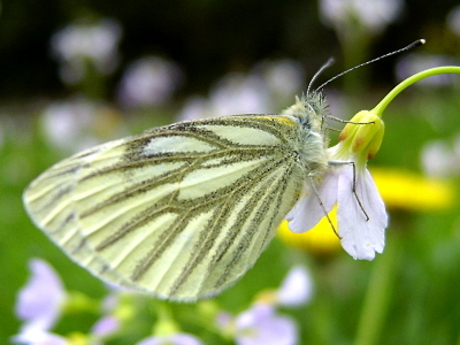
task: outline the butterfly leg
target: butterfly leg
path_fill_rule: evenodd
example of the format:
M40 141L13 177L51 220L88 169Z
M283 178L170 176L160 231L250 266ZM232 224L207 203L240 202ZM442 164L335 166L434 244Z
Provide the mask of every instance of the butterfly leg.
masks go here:
M370 219L364 207L363 206L361 201L357 193L356 186L357 185L356 180L356 169L355 162L351 161L346 162L342 161L329 161L328 164L333 167L339 167L345 165L351 165L353 169L352 190L353 195L354 195L356 200L366 219L366 223Z
M321 208L323 211L333 231L339 239L342 239L338 233L338 232L331 219L328 212L325 207L320 195L315 185L315 181L313 176L312 175L308 175L308 180L309 178L311 188L316 197L317 198Z

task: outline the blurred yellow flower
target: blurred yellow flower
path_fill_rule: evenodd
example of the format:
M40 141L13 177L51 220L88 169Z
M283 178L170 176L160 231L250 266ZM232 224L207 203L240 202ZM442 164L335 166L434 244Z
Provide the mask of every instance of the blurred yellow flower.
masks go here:
M429 178L419 174L396 168L372 168L371 173L381 195L388 209L400 209L412 211L433 211L445 209L451 207L455 200L455 188L447 181L433 178Z
M278 236L286 243L291 246L310 251L311 252L316 255L325 255L336 252L341 246L339 238L334 232L326 217L323 217L317 225L310 230L303 233L295 233L290 230L286 220L283 221L278 229ZM329 214L330 219L337 229L336 205Z
M427 212L440 210L448 208L454 204L455 198L455 189L449 182L438 179L424 177L423 175L396 168L373 168L371 172L378 189L388 209L397 209L409 211ZM326 217L323 217L319 223L309 231L302 233L295 233L289 230L288 221L283 221L278 230L278 235L282 241L294 247L306 250L315 255L325 255L335 253L340 247L340 240L331 227ZM329 214L330 218L337 230L336 208L335 206Z

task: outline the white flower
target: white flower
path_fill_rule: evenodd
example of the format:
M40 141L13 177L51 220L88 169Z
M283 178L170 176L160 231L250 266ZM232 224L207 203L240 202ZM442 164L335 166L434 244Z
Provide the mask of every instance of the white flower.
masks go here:
M452 145L444 140L431 141L424 145L421 153L422 167L424 171L428 176L442 178L447 178L456 176L460 174L460 133L454 140Z
M65 337L45 331L37 329L33 329L28 331L12 337L11 339L15 344L26 345L70 345L69 341Z
M357 20L367 29L375 33L379 33L389 24L395 21L399 16L402 11L403 6L403 2L399 0L320 0L320 12L323 19L326 24L334 26L339 29L348 23Z
M448 25L452 32L459 36L460 36L460 6L457 6L452 9L448 15L447 21Z
M287 59L282 60L268 61L264 61L256 65L249 74L235 73L231 73L223 77L212 90L210 96L210 101L215 113L213 116L230 115L242 113L269 113L279 107L279 103L285 101L294 93L299 91L303 81L304 71L300 63L296 61Z
M75 84L81 80L86 72L86 61L92 62L96 68L98 72L105 74L111 73L118 64L119 59L117 51L122 32L120 24L112 19L105 18L101 20L93 23L81 22L68 25L51 37L51 47L53 55L61 62L60 74L62 79L69 84Z
M368 159L373 158L378 151L383 140L384 126L381 118L385 109L400 92L416 82L435 75L460 73L460 67L452 66L445 66L422 71L406 79L395 87L370 111L365 110L357 113L345 126L339 136L339 143L335 146L328 149L328 166L325 173L316 180L312 177L307 177L305 193L286 217L293 232L304 232L310 229L324 216L328 216L334 205L337 205L337 231L343 247L353 258L371 260L375 257L375 253L382 253L384 246L384 231L388 224L388 218L382 198L379 194L371 176L366 167Z
M101 139L113 137L115 133L122 129L119 122L118 112L108 105L85 98L78 97L67 100L55 101L47 105L43 112L41 119L41 128L46 140L55 148L72 152L90 147L100 143Z
M177 65L172 62L159 57L149 56L138 60L131 64L127 69L121 81L118 92L118 99L126 106L153 106L165 103L170 99L174 91L182 84L183 78L183 74Z
M92 327L91 330L91 334L100 337L102 337L110 335L115 332L120 328L121 324L121 323L120 319L112 315L105 315L99 319Z
M436 54L420 53L411 53L413 54L408 54L399 59L396 66L396 75L398 80L403 80L420 71L444 65L458 65L460 61L459 59L452 56ZM425 85L436 86L450 84L454 79L453 75L445 74L431 76L431 77L420 81L420 85Z
M311 300L313 293L313 282L311 276L306 267L298 265L298 266L293 267L283 281L280 288L277 290L276 294L278 304L287 307L301 306Z
M298 337L297 327L294 321L289 317L276 314L273 306L264 304L255 304L248 310L237 316L235 320L235 340L238 345L257 345L261 344L268 345L293 345L297 343Z
M190 334L182 333L177 333L167 336L155 336L149 337L141 341L136 345L203 345L200 339Z
M376 253L382 253L384 246L384 232L388 222L388 218L383 201L366 166L367 159L372 158L379 149L383 136L384 126L380 118L370 112L364 111L355 115L351 122L369 123L373 124L347 124L341 133L339 144L328 149L330 160L330 168L317 186L309 186L309 193L300 200L286 217L293 232L304 232L314 227L321 218L337 204L338 234L341 240L342 247L355 259L373 260Z
M218 114L213 114L213 110L209 102L206 98L198 96L192 96L186 100L184 105L178 116L178 121L183 121L196 120L202 118L209 118L214 116L218 116Z
M11 338L15 343L35 345L44 344L57 345L66 344L66 340L59 336L48 332L55 324L61 313L62 306L66 298L66 293L59 277L50 265L44 261L39 259L32 259L29 264L31 275L26 285L19 291L15 310L18 317L24 322L21 327L20 333Z
M187 101L179 115L179 120L195 120L201 118L215 117L242 113L261 112L269 112L269 105L270 95L265 81L260 76L253 74L246 76L240 73L232 73L222 78L213 88L210 93L209 99L194 96Z
M286 59L277 61L263 62L254 67L252 71L246 75L242 73L231 73L223 77L212 89L208 99L201 97L194 96L186 101L183 108L178 117L180 121L222 116L227 115L254 113L270 113L284 102L288 95L292 95L294 91L298 91L302 82L304 71L298 62Z
M210 101L215 112L215 116L229 115L242 113L263 112L268 112L269 108L268 106L270 97L265 81L260 76L253 74L246 75L238 73L232 73L221 79L211 92L210 97Z
M18 300L16 306L16 313L19 318L25 322L22 327L21 331L28 329L38 329L46 331L53 327L56 321L60 317L61 308L66 296L62 283L58 275L49 264L42 260L38 259L32 259L29 264L32 275L26 285L20 291L18 295Z
M95 144L95 139L89 137L82 140L85 133L85 129L91 126L96 110L96 105L88 100L79 98L68 101L56 101L49 104L43 111L41 124L46 138L54 147L65 148L71 150L75 150L75 146L80 145L84 141L88 141L83 144L83 147L88 147Z
M302 88L305 77L305 72L301 64L297 61L289 59L281 59L283 60L271 61L263 61L262 63L255 67L255 70L260 72L270 93L271 100L276 100L277 103L288 102L291 100L292 94L298 93ZM275 107L277 104L273 104Z

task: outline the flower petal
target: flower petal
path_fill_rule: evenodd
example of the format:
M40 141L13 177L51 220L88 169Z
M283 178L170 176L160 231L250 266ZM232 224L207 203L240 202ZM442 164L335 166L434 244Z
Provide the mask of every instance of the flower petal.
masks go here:
M385 232L384 231L388 224L388 218L383 201L378 191L370 174L367 169L355 169L356 173L356 190L357 194L365 213L357 201L355 196L352 191L353 183L353 174L354 170L352 165L340 168L338 188L338 226L343 248L355 259L373 260L375 257L375 253L383 253ZM366 217L366 213L369 218L367 221Z
M15 344L28 345L68 345L69 343L67 339L59 335L51 333L36 328L27 331L11 337L11 341Z
M257 345L261 344L268 345L293 345L297 343L298 337L297 327L293 320L286 316L277 315L273 307L269 305L261 304L255 304L252 308L242 313L237 317L235 322L236 334L236 343L239 345Z
M25 287L22 288L18 294L18 300L16 306L16 313L19 318L25 322L20 331L25 332L31 329L38 329L44 331L49 330L55 323L60 313L61 306L65 299L66 294L61 281L58 275L49 264L42 260L38 259L32 259L29 264L31 272L31 276Z
M310 274L305 266L298 265L291 269L287 276L284 280L282 284L277 293L278 297L278 302L280 305L289 307L298 306L302 305L306 303L312 298L313 290L313 282Z
M190 334L184 333L178 333L167 336L152 336L144 339L136 345L203 345L203 343L196 337Z
M311 229L326 215L325 211L328 212L332 209L337 200L338 174L337 169L330 169L324 176L320 184L316 188L321 200L312 192L309 195L301 197L293 209L289 212L285 218L289 221L289 226L290 230L296 233L301 233ZM324 210L321 206L320 201L324 204Z
M120 320L114 316L110 315L106 315L99 319L93 326L91 330L91 334L101 337L107 336L117 331L120 327Z

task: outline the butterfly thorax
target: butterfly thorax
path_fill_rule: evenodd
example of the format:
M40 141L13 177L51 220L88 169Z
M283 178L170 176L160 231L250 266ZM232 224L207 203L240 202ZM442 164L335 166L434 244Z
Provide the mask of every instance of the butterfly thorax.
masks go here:
M299 162L303 165L306 172L310 177L322 176L327 167L328 158L327 153L328 138L325 132L325 127L322 119L327 115L327 105L321 93L315 93L306 94L296 98L295 104L283 111L282 114L294 117L300 123L301 132L298 137L298 142Z

